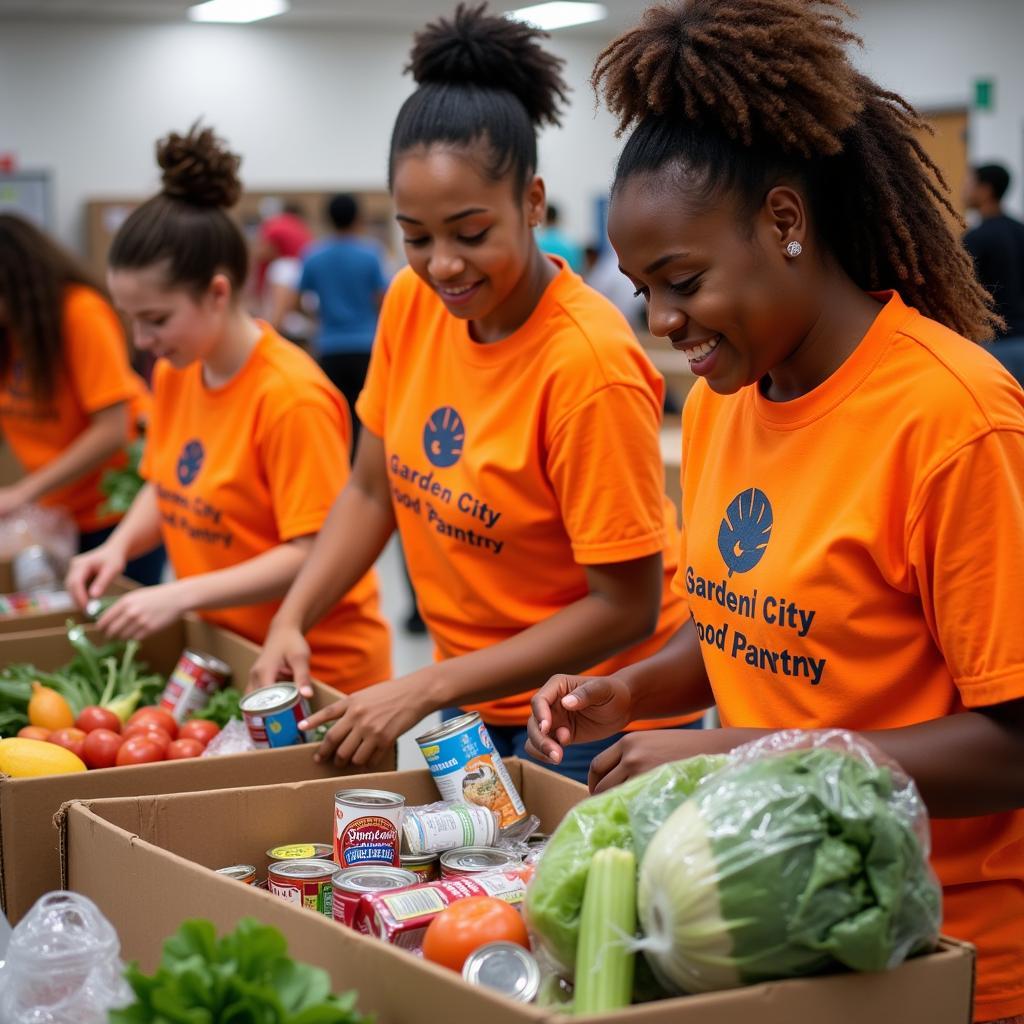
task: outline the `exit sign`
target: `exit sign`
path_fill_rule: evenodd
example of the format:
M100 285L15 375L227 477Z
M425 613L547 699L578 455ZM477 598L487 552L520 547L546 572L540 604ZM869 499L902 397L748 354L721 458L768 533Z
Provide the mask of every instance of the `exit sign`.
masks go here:
M974 108L978 110L989 111L994 109L995 93L995 84L993 79L976 79L974 82Z

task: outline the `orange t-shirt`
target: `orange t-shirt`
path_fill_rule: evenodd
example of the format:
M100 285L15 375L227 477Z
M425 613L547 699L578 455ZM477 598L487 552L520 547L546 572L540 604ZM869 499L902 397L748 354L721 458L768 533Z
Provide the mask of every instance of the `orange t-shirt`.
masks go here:
M177 577L187 577L233 567L294 538L317 533L349 475L347 454L351 427L344 400L308 355L264 325L263 333L243 368L224 386L207 388L198 362L180 371L161 360L154 370L154 409L141 473L157 490L164 544ZM390 677L390 633L379 611L376 575L371 571L308 633L313 677L348 693ZM200 612L203 618L262 644L280 601Z
M689 603L724 726L767 729L841 727L859 731L897 728L1024 697L1024 640L1017 583L1024 560L1024 393L988 353L886 294L877 319L852 355L826 382L798 400L774 404L752 386L733 396L719 396L699 381L683 414L683 544L675 586ZM945 889L944 931L978 945L977 1015L982 1021L1024 1013L1024 811L964 819L932 821L933 863Z
M584 565L621 562L663 552L665 571L663 611L654 637L589 670L603 675L658 650L685 619L684 603L670 593L677 546L674 510L666 497L658 438L663 384L619 312L564 266L524 325L510 336L492 345L473 342L466 322L449 314L436 294L407 268L396 277L384 302L366 385L356 407L365 426L384 440L394 507L409 570L439 658L450 658L494 645L548 618L588 593ZM521 725L529 719L530 692L473 707L492 725Z
M135 437L137 418L149 399L145 384L131 369L124 333L117 315L107 301L94 290L82 285L69 285L65 292L63 310L63 362L52 401L41 408L33 399L17 355L17 339L12 367L0 389L0 428L22 466L29 474L54 460L88 428L91 415L122 402L130 403L131 421L130 438ZM125 465L125 453L119 452L98 468L43 497L40 504L68 509L82 532L98 530L118 522L119 515L99 512L105 499L98 485L105 470Z

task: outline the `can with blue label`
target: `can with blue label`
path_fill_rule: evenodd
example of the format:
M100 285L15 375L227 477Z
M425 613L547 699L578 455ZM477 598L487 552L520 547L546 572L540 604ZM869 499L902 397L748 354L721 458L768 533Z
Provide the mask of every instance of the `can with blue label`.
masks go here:
M498 752L494 747L486 726L476 712L463 715L416 739L443 800L453 802L473 804L490 809L498 818L499 827L504 830L528 817L525 807Z
M240 701L240 707L254 745L259 748L275 748L307 743L307 735L299 729L299 723L307 717L309 712L295 684L279 683L250 692Z
M369 789L348 789L335 793L334 860L341 869L374 864L400 867L400 845L405 799L401 794Z

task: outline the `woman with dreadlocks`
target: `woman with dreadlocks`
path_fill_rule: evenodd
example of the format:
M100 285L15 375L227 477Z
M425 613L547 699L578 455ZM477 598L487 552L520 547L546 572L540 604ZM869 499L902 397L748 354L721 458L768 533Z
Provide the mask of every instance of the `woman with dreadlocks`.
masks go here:
M979 947L976 1019L990 1021L1024 1014L1024 643L1015 582L1024 559L1024 393L974 341L990 335L996 319L945 219L949 206L941 176L914 139L921 123L905 102L858 72L847 58L840 0L695 0L654 9L600 56L593 76L623 129L632 128L612 185L609 231L622 268L648 302L650 330L686 354L698 380L683 415L683 539L676 584L692 615L658 655L602 679L555 676L536 696L529 728L533 752L556 764L566 745L610 736L632 720L718 704L722 730L631 734L593 760L590 782L602 791L662 761L725 750L777 729L839 727L860 731L913 774L933 816L933 863L946 889L944 930Z

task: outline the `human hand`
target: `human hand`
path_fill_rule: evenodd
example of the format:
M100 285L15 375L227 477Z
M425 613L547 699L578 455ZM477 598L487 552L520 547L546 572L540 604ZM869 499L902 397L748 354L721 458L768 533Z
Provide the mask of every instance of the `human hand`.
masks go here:
M127 561L123 553L107 543L72 558L65 580L65 586L79 606L83 609L90 599L102 596L111 582L124 571Z
M97 622L98 627L109 637L140 640L179 620L189 609L185 596L184 580L137 589L121 597L103 613Z
M265 640L261 653L251 670L246 689L247 693L260 688L272 685L282 679L292 679L303 697L309 698L314 695L310 673L311 650L299 628L288 626L272 626Z
M573 676L561 674L554 676L538 690L531 702L532 714L527 726L528 737L526 751L539 760L559 764L564 754L564 747L571 744L603 739L622 731L630 722L631 698L626 684L615 676L601 677Z

